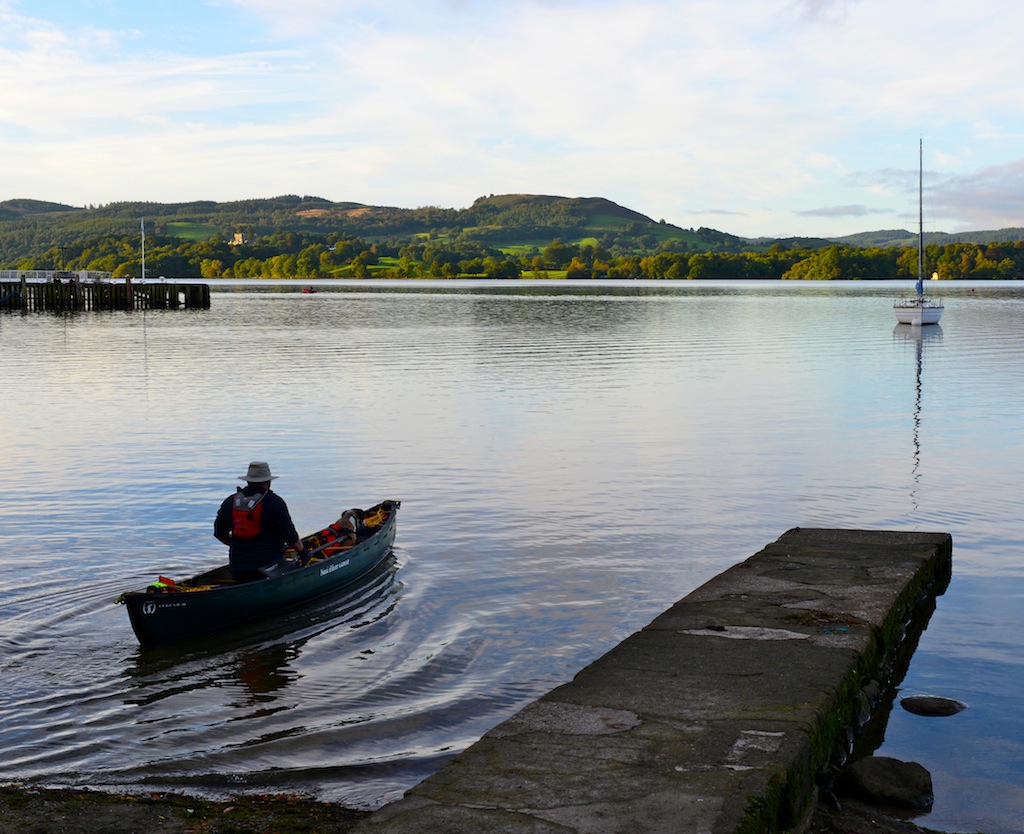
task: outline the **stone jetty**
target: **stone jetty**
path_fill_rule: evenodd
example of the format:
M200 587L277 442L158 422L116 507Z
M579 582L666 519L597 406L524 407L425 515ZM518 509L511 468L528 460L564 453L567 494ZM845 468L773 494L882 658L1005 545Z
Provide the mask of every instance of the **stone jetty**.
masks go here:
M595 834L667 832L702 834L763 834L801 830L815 809L819 788L828 784L849 755L859 728L876 712L891 706L893 689L950 576L952 541L948 534L797 528L697 589L565 683L522 709L398 800L376 811L356 827L357 834L408 834L412 832L515 834Z

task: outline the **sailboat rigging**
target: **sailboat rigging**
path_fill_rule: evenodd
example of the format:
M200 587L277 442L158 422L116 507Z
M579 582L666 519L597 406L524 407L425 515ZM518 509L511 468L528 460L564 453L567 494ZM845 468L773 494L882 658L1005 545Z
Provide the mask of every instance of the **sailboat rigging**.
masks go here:
M915 285L916 295L911 298L897 299L893 305L898 323L916 326L939 323L944 309L942 302L925 296L923 287L924 273L923 191L923 140L919 140L919 216L917 280Z

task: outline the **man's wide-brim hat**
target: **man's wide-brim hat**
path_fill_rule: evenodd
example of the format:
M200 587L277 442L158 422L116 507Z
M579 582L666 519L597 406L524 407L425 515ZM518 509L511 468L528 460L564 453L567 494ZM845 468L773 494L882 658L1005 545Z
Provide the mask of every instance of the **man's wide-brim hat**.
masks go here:
M239 480L245 481L251 483L262 483L271 481L278 476L271 475L271 470L268 462L258 462L254 461L249 464L247 474L239 477Z

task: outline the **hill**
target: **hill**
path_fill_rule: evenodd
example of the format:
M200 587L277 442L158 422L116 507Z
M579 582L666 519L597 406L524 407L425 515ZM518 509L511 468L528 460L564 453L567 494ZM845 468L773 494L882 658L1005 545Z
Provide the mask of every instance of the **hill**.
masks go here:
M27 199L0 201L0 268L27 268L25 264L56 266L102 260L117 265L125 260L111 255L120 243L137 249L142 219L153 244L172 248L176 243L211 244L210 255L192 251L188 257L193 269L200 258L224 259L223 250L241 241L259 243L259 251L244 254L263 259L296 249L295 239L302 238L302 248L319 243L333 250L339 240L354 239L396 255L405 247L443 246L460 252L461 259L490 256L526 258L536 255L556 240L578 250L591 246L605 258L631 258L663 254L740 255L817 250L837 245L873 250L916 246L916 236L905 230L883 230L829 239L806 237L748 239L710 228L686 229L647 216L603 198L521 194L491 195L478 198L464 210L425 205L414 209L331 201L320 197L291 195L229 202L199 201L181 203L123 202L84 207ZM1024 228L953 235L937 232L926 234L927 244L968 243L985 244L1024 240Z
M710 252L739 252L760 246L715 229L684 229L649 217L600 197L570 198L546 195L509 194L480 197L468 208L456 209L428 206L411 209L330 201L320 197L292 195L230 202L199 201L184 203L124 202L84 208L24 199L0 202L0 267L12 268L18 261L55 248L79 248L100 237L139 235L140 220L145 218L147 233L186 240L232 240L236 234L251 238L289 232L339 235L398 245L417 242L474 243L513 253L544 247L556 238L568 243L599 245L618 254L669 251Z
M63 204L27 199L13 199L0 202L0 220L14 220L29 215L77 211L74 207Z
M1024 240L1024 228L1015 227L989 231L963 232L954 234L942 232L925 232L924 239L926 245L942 245L958 243L967 243L981 245L996 243L1010 243ZM880 230L872 232L865 232L833 239L829 242L840 243L863 248L885 248L906 246L917 247L917 233L904 230Z

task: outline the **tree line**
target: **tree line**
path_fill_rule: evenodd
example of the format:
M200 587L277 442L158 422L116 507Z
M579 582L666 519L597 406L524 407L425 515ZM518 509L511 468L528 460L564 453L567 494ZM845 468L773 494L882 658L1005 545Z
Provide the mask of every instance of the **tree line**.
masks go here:
M240 232L241 241L216 235L205 241L188 241L155 233L147 237L146 274L209 279L226 278L454 278L462 276L495 278L546 277L678 280L717 279L867 280L917 276L917 251L910 247L874 248L834 245L821 248L790 247L777 243L762 251L730 252L693 252L678 241L664 241L653 254L623 254L600 242L572 243L556 238L542 248L533 245L511 253L477 241L436 239L424 234L411 243L376 241L334 232L281 231L259 236L251 227ZM118 277L142 275L141 242L138 235L106 234L20 258L6 268L31 269L101 270ZM1024 241L988 244L958 243L928 245L925 250L925 275L937 273L940 279L1016 279L1024 275Z

